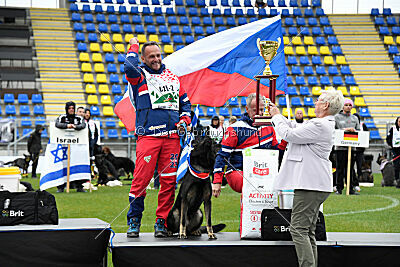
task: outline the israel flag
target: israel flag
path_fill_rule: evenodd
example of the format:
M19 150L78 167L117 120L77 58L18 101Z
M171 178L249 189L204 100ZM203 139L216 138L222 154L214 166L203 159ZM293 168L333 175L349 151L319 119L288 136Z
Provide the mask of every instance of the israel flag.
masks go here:
M179 161L177 173L177 182L178 182L183 178L187 171L188 165L188 158L189 158L192 147L191 143L194 138L193 131L189 133L187 133L187 134L184 141L184 147L183 147ZM199 105L197 105L194 111L194 115L192 119L191 124L192 129L196 126L198 122L199 110Z
M61 185L67 182L68 146L60 144L49 143L46 148L45 156L41 164L40 190L43 190ZM76 180L90 180L91 174L89 152L89 144L70 144L70 182Z

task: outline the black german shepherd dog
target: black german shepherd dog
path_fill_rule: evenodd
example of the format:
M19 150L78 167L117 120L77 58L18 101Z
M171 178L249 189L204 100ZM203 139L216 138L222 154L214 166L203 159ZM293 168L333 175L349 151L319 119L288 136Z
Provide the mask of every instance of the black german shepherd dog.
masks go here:
M134 162L130 159L126 157L117 157L111 152L110 148L105 146L104 148L103 146L103 152L106 156L105 158L114 165L114 166L117 171L122 168L125 172L127 176L127 178L133 178L133 174L134 172L135 166Z
M24 154L24 158L18 158L13 161L11 161L3 164L5 165L9 165L18 167L23 170L22 174L23 176L28 175L28 170L29 164L31 160L31 159L30 155L28 155Z
M182 181L179 192L173 207L169 213L167 220L167 224L170 235L174 233L179 233L177 238L187 238L188 235L200 235L207 230L209 239L216 239L214 232L220 231L225 228L225 224L221 224L212 226L211 219L211 202L212 190L210 177L206 175L207 177L202 179L197 177L197 173L210 174L213 170L216 155L221 146L219 145L209 137L197 137L193 142L193 149L190 155L190 165ZM207 227L200 227L203 220L203 214L199 207L204 203L204 209L207 222Z

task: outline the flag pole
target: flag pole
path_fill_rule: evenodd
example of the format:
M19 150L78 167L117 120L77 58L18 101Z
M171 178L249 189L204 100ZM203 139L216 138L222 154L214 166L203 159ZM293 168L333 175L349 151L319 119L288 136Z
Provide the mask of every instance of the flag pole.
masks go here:
M68 147L67 152L67 187L66 192L69 193L70 185L70 144L68 144L67 147Z
M347 180L346 195L349 195L350 191L350 183L351 167L351 146L348 146L348 156L347 173Z

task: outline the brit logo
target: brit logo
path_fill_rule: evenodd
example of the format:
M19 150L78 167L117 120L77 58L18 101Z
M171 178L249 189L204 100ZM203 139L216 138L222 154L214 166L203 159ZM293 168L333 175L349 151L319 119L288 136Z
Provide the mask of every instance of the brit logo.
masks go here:
M151 155L147 156L145 156L144 159L147 163L149 163L151 159Z

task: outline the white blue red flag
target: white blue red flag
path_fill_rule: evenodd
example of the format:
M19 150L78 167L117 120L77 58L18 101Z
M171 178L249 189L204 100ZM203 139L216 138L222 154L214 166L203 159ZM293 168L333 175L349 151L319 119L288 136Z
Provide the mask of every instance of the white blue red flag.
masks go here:
M181 84L185 89L192 104L200 104L208 106L222 106L229 98L237 96L246 96L250 93L255 92L256 82L249 84L255 75L261 74L265 67L265 61L260 55L257 46L257 39L265 40L280 41L281 45L278 49L277 54L270 64L271 69L273 74L279 75L276 85L278 95L285 92L287 87L286 83L285 62L282 32L281 15L260 20L214 34L193 43L179 50L165 58L163 62L170 70L180 78ZM268 96L269 79L262 79L261 94Z

